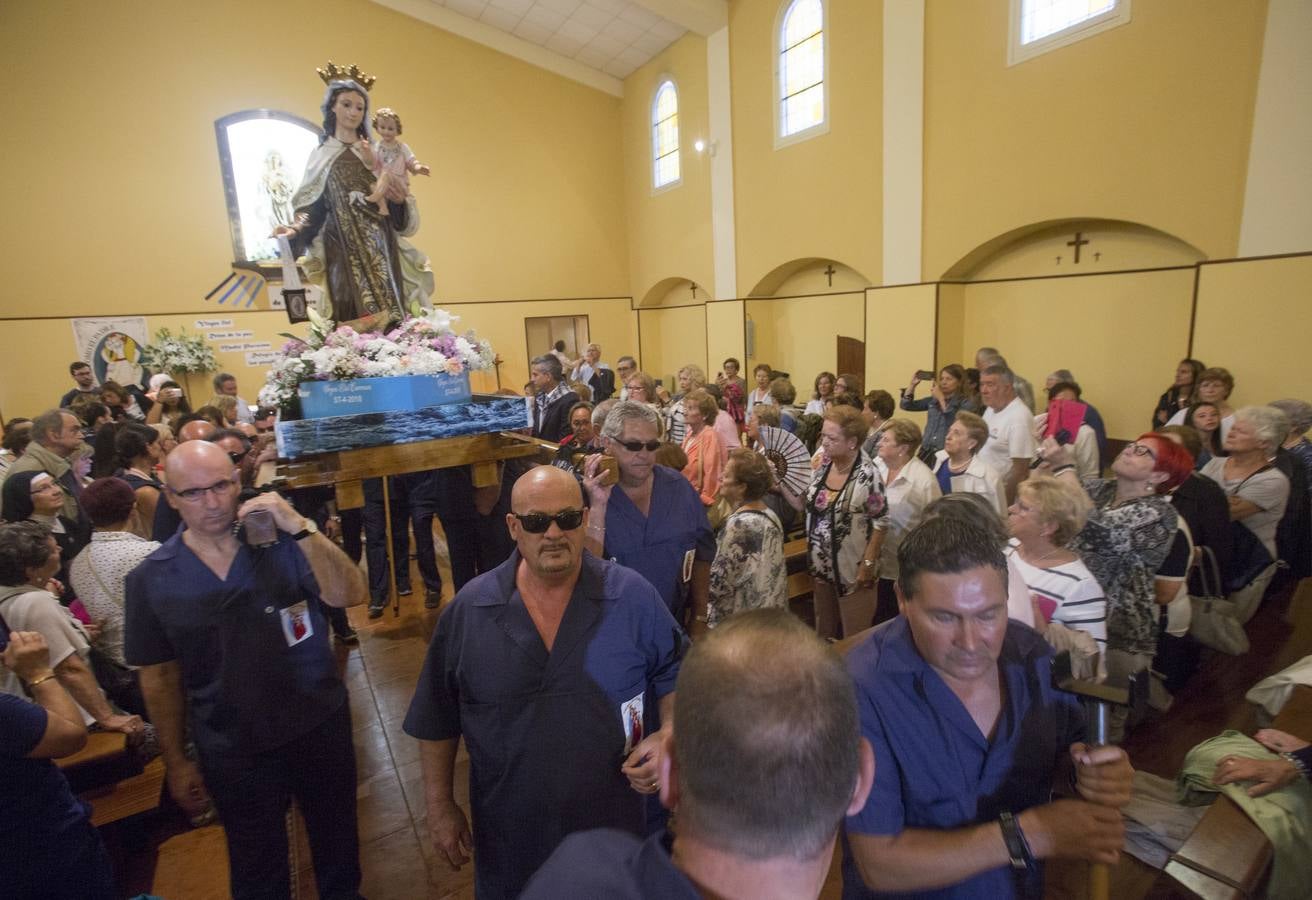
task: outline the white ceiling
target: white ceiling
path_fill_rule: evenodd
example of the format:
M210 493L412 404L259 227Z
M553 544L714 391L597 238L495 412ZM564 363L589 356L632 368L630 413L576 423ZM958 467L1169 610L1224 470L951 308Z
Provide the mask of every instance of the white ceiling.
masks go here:
M618 79L623 79L685 33L685 28L630 0L426 0L432 4L490 26Z

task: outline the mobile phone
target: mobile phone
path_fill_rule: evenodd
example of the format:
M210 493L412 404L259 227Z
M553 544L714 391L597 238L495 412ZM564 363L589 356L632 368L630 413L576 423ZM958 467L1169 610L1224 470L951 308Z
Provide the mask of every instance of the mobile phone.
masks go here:
M935 379L935 372L928 370L918 370L915 377L919 380L924 381L931 381Z

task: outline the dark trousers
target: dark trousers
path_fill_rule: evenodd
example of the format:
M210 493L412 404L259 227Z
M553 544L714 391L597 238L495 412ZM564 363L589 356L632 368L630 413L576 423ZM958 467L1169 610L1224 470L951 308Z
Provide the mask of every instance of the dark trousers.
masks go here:
M433 522L437 512L437 489L434 470L399 475L392 479L393 499L395 504L397 496L403 494L409 513L409 521L413 528L418 568L427 592L435 595L440 594L442 585L440 574L437 566L435 545L433 537ZM402 583L408 582L408 576Z
M458 591L476 575L489 571L506 560L515 548L504 519L510 508L509 499L514 475L508 462L502 484L501 494L493 510L486 516L479 515L475 507L474 490L469 467L454 467L437 470L434 481L436 510L446 536L450 556L454 590Z
M294 798L306 824L319 896L325 900L357 899L361 876L356 815L356 768L352 743L349 705L345 702L325 722L308 733L268 752L245 755L212 755L200 752L205 781L227 836L232 896L238 900L271 900L290 897L289 851L285 817Z
M368 479L363 482L365 501L363 517L371 605L379 606L385 603L389 595L390 572L386 547L387 541L387 522L382 479ZM409 513L404 491L398 490L399 478L393 478L390 495L392 534L392 558L395 562L397 590L407 589L409 585L409 536L408 527Z

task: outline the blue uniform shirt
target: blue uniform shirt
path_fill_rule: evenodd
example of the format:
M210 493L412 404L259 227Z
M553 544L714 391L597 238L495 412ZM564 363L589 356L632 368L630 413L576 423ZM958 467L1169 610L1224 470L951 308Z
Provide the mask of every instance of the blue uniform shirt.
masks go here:
M669 610L677 616L682 611L684 594L681 589L684 558L690 550L697 561L710 562L715 557L715 539L700 497L691 485L678 471L657 464L653 469L653 485L648 516L644 516L621 489L612 490L606 511L604 556L638 572L653 585Z
M206 753L258 753L276 748L320 725L346 701L346 693L336 669L316 581L302 550L289 535L280 532L278 544L257 550L242 543L223 581L188 548L178 532L127 576L125 587L125 657L128 664L140 666L178 661L195 741ZM304 602L308 636L290 646L282 611Z
M847 655L847 666L855 681L862 731L874 749L877 775L864 809L847 819L845 832L890 836L909 828L947 830L995 821L1003 810L1015 813L1049 801L1058 759L1067 755L1070 744L1084 739L1084 720L1079 701L1051 686L1051 649L1037 632L1014 621L1009 622L998 664L1006 683L1006 697L992 740L987 740L959 699L916 650L906 618L902 615L879 627ZM1008 866L986 872L947 888L908 895L877 894L866 888L846 845L843 868L844 898L911 896L927 898L1000 898L1042 895L1042 871L1019 876Z
M469 754L477 896L482 900L515 896L568 833L603 827L644 835L644 800L621 773L626 741L624 703L640 696L650 704L674 691L685 637L649 583L634 572L584 553L581 573L549 653L514 583L521 557L517 550L505 563L469 582L440 616L403 729L420 740L440 741L463 737Z
M701 900L701 894L687 877L674 866L671 857L672 835L667 831L658 832L644 841L623 832L601 829L577 833L566 838L529 884L519 900L557 900L561 898L605 898L609 900L646 900L653 897L662 900Z

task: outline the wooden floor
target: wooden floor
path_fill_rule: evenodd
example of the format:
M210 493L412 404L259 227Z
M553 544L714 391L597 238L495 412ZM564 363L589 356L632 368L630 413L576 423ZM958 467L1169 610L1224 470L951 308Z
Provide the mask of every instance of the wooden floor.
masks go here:
M455 874L433 860L427 837L416 742L400 730L437 613L423 609L421 591L402 600L401 614L370 622L362 607L349 612L361 636L358 648L339 648L351 704L357 760L363 894L373 900L396 898L473 898L471 866ZM1144 723L1129 736L1126 746L1136 767L1164 777L1173 777L1188 748L1228 727L1251 732L1255 726L1252 712L1242 696L1253 683L1312 651L1312 583L1310 579L1301 586L1304 614L1295 628L1282 620L1293 589L1270 598L1247 628L1254 648L1242 658L1208 655L1169 713ZM215 885L226 885L226 861L212 849L222 845L220 833L192 837L178 815L162 812L105 828L104 833L118 864L124 898L150 891L166 868L171 887L164 900L179 900L224 895ZM834 900L841 896L838 851L821 897ZM457 770L457 796L467 810L468 764L462 748ZM167 840L179 838L194 840L203 851L185 853L180 868ZM1049 897L1081 897L1078 887L1049 883ZM301 897L315 897L308 869L300 874ZM450 598L450 580L446 557L440 556L447 603ZM417 571L412 571L412 584L423 585Z

